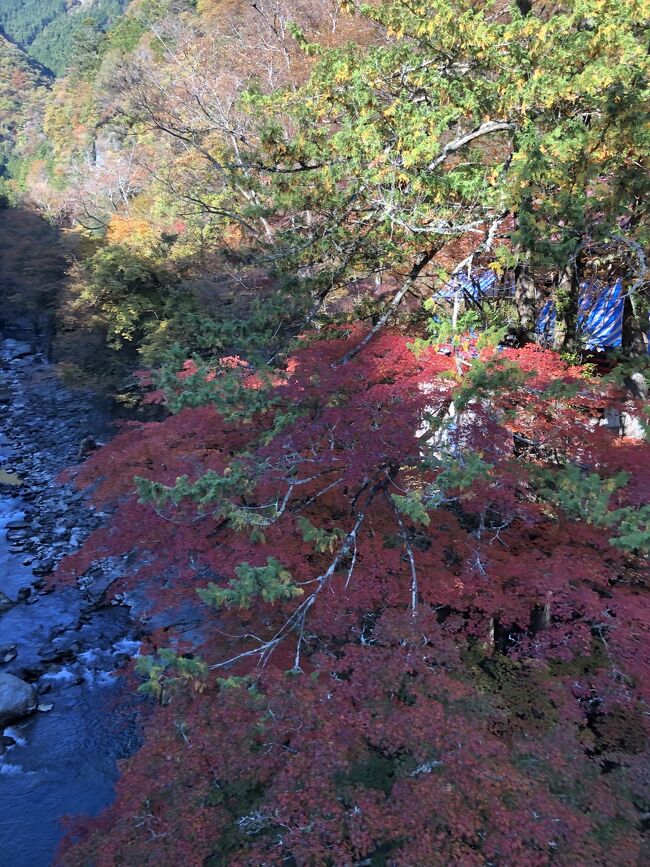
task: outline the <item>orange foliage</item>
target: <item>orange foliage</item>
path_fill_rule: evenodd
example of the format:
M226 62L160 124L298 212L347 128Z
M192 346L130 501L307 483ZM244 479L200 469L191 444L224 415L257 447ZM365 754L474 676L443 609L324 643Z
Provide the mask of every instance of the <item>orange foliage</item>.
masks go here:
M135 239L139 241L148 240L154 240L155 234L149 222L141 218L134 218L117 215L113 215L111 218L107 228L107 240L109 244L123 244L127 245Z

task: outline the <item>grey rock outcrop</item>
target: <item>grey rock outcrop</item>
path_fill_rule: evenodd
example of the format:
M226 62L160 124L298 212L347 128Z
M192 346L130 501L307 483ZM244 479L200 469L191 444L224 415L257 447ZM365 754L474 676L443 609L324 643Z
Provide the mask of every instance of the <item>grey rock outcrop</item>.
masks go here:
M0 672L0 728L32 714L38 706L38 696L34 686L10 674Z

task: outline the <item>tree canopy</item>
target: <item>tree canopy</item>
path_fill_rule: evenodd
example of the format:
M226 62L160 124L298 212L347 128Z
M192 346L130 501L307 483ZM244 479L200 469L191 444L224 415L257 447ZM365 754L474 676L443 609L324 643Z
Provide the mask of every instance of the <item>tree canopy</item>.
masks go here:
M326 268L328 280L346 282L351 276L423 269L451 238L467 239L467 256L501 268L533 270L542 286L554 286L566 332L576 328L577 293L566 290L566 272L575 285L581 277L579 255L588 245L622 235L646 243L647 172L640 170L648 153L647 127L643 122L648 95L648 65L639 4L575 2L539 15L520 13L516 6L452 2L347 6L385 27L390 42L360 52L354 43L325 52L305 41L304 49L319 55L309 82L302 90L250 98L263 118L258 173L267 217L279 209L293 218L284 236L288 267Z

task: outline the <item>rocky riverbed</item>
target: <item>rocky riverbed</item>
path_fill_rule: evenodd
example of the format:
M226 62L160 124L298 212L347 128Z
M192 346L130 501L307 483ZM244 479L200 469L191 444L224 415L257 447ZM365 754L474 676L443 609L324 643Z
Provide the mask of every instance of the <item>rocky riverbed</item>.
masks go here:
M140 647L128 608L108 600L107 589L126 564L119 562L97 565L76 587L58 585L56 564L105 519L80 494L56 479L61 470L83 458L83 452L110 435L110 418L93 395L68 390L60 383L53 368L21 334L0 335L0 793L0 849L3 867L48 867L62 834L60 819L67 814L94 814L110 802L117 773L116 761L134 749L138 704L114 674Z

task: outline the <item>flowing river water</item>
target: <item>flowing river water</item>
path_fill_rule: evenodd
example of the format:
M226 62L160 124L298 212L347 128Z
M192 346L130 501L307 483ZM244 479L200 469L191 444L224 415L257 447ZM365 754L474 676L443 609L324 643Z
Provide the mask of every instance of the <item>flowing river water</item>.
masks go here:
M60 500L61 485L53 478L62 466L47 466L68 457L75 436L70 408L75 396L66 394L43 359L30 354L18 358L12 340L0 342L0 388L12 385L14 398L0 406L0 479L4 467L15 473L33 465L40 483L23 494L23 488L0 485L0 590L10 600L0 612L0 672L8 672L33 683L38 691L41 710L5 729L0 758L0 863L5 867L49 867L63 833L60 820L66 815L95 814L111 802L117 775L117 760L133 751L138 703L113 672L137 650L127 609L100 600L88 605L88 596L75 587L60 586L55 576L35 577L32 532L59 534L51 550L56 560L79 543L76 534L85 535L79 516L78 496ZM12 424L17 415L20 423L31 418L33 429L53 427L51 440L60 447L26 455L23 430ZM40 395L18 392L16 386L29 389L29 382L39 383L42 394L56 392L56 399L35 419L29 401L38 405ZM68 433L71 441L67 452L59 445ZM46 512L54 508L54 523ZM62 408L63 417L57 416L57 407Z

